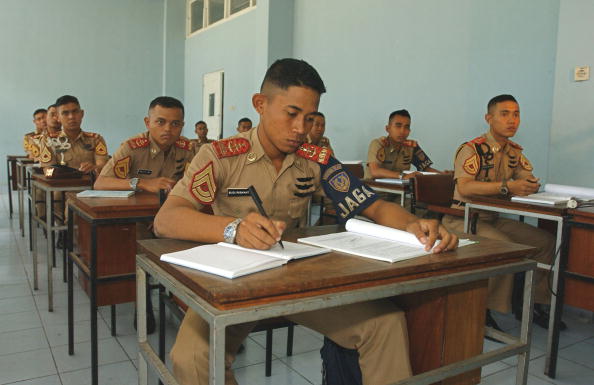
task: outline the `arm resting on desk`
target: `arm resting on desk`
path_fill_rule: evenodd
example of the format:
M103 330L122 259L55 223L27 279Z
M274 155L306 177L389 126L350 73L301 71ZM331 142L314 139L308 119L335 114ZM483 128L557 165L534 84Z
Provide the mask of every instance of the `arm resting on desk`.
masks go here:
M458 192L464 196L490 196L499 195L502 183L501 181L491 182L477 181L471 178L457 178L456 182L458 187ZM509 191L514 195L525 196L537 192L540 186L537 179L532 179L527 179L508 180L507 184Z
M370 171L371 176L374 178L397 178L397 179L402 177L402 174L400 172L396 171L389 170L382 167L376 162L369 162L368 166Z

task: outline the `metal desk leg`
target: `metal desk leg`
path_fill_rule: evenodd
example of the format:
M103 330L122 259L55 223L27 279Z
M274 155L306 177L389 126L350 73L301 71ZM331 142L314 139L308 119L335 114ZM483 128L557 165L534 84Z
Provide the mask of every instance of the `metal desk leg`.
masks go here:
M158 289L159 287L159 347L158 345L159 351L159 357L163 363L166 361L165 356L165 341L166 337L165 332L166 334L165 321L165 305L163 297L165 292L165 287L159 284ZM150 290L147 294L147 299L148 297L150 301ZM163 385L162 381L159 378L159 385Z
M69 254L67 257L67 264L68 310L68 355L74 355L74 329L73 322L73 262ZM67 238L68 252L72 254L73 250L74 225L73 210L69 205L68 210L68 234Z
M38 290L39 286L38 285L38 261L37 238L37 226L32 226L32 230L30 234L32 247L31 250L32 259L33 267L33 282L34 290ZM35 194L37 190L34 183L31 185L32 193ZM34 222L38 223L37 221Z
M24 237L24 204L23 200L24 190L24 184L23 171L25 168L21 166L18 170L17 174L18 186L19 187L18 192L19 215L19 227L21 231L21 236Z
M209 363L209 385L225 385L225 335L226 327L223 325L219 325L215 318L210 326L210 340Z
M12 179L11 166L11 162L8 158L7 161L7 173L8 189L9 209L9 218L12 219L13 210L12 193Z
M139 345L147 342L146 317L147 319L146 306L146 302L147 298L145 289L146 285L146 272L137 265L136 270L137 296L136 300L137 312L137 325L138 341ZM139 378L138 385L148 385L148 370L147 363L143 355L139 351L138 358L138 376Z
M27 201L28 213L27 218L28 218L29 240L29 249L31 252L32 248L32 244L31 235L33 231L33 228L32 217L35 217L36 212L36 208L35 203L36 201L32 193L33 190L30 181L27 188L28 194L29 195Z
M53 312L53 274L51 260L51 241L52 239L51 234L53 231L53 208L52 193L48 188L46 191L46 220L47 242L47 255L46 260L47 270L48 292L48 311Z
M470 221L470 209L467 203L464 207L464 232L466 233L470 233L470 227L469 229Z
M518 355L518 367L516 373L516 385L526 385L528 376L528 365L530 357L530 347L532 328L533 302L534 296L534 270L530 270L526 272L525 278L521 330L520 339L521 343L528 345L528 349L524 352Z
M555 319L554 314L563 310L561 308L557 311L557 304L558 296L551 294L550 315L547 339L547 346L545 362L545 373L554 379L554 367L552 373L547 366L552 360L553 352L555 349L555 356L556 354L556 350L553 345L555 329ZM553 274L552 291L558 294L560 269L560 262L561 256L555 259L555 263L553 269ZM561 249L564 226L563 227L564 219L564 218L558 221L557 230L557 235L555 247L555 252ZM547 373L548 371L552 376Z
M89 279L90 283L90 306L91 328L91 345L92 385L98 385L98 352L97 321L97 279L96 275L97 261L97 226L93 222L91 225L91 258L90 275Z

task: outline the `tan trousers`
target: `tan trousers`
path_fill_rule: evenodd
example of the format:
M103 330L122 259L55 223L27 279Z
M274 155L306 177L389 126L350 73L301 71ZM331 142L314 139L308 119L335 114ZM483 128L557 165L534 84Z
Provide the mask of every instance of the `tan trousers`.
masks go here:
M487 238L523 244L536 247L538 251L530 257L539 262L550 264L555 251L555 239L553 235L546 231L512 219L495 217L491 220L479 220L476 227L477 235ZM511 312L511 298L513 287L513 275L503 275L489 279L487 308L505 313ZM550 304L550 294L548 287L548 272L538 268L535 275L535 303ZM460 233L464 232L464 219L447 215L443 219L442 223L448 230Z
M404 313L388 300L380 300L303 313L287 317L292 321L310 328L325 335L341 346L351 349L358 349L359 359L364 384L377 385L390 384L411 376L412 372L409 359L408 336ZM209 333L209 325L193 311L189 309L183 321L170 355L176 380L183 385L208 385ZM238 348L256 324L247 323L228 327L226 331L226 377L225 384L230 385L237 384L231 369Z

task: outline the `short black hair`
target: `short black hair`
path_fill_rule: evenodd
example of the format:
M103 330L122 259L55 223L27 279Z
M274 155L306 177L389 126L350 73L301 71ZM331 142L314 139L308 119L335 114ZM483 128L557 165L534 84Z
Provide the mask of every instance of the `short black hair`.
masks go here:
M50 105L47 107L47 110L51 109L49 108L57 107L55 103Z
M194 126L195 128L198 124L202 124L201 123L205 125L206 126L207 126L206 122L201 120L197 122L196 122Z
M33 117L36 117L34 116L40 113L47 113L47 110L42 108L38 108L40 109L36 109L33 114Z
M153 99L149 105L149 111L157 106L160 106L166 108L178 108L182 110L182 114L185 114L184 106L183 106L182 102L175 98L167 96L161 96L154 99Z
M75 103L76 104L80 107L80 104L78 100L75 96L69 95L63 95L56 100L55 105L57 107L67 104L71 103Z
M292 86L305 87L311 88L321 94L326 92L325 86L318 72L309 64L305 61L291 58L284 58L276 61L268 68L261 86L261 92L264 88L265 84L269 83L284 90Z
M502 94L492 98L488 103L487 108L488 113L496 104L507 101L511 101L517 103L518 103L514 96L513 96L509 94Z
M252 123L251 119L250 119L246 117L243 118L241 118L238 122L238 127L241 123L245 122L249 122L251 125Z
M399 116L407 117L407 118L411 119L411 116L409 112L405 109L401 109L393 112L389 115L389 119L388 122L390 122L394 116L398 115Z
M312 116L317 116L321 117L325 119L325 115L322 112L316 111L309 114Z

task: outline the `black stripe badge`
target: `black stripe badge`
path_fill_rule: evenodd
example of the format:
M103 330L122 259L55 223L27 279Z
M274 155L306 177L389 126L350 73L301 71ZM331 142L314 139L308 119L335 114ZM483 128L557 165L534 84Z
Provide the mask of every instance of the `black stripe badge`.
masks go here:
M249 196L250 194L248 189L246 188L228 188L227 191L227 195L228 197L245 196Z

